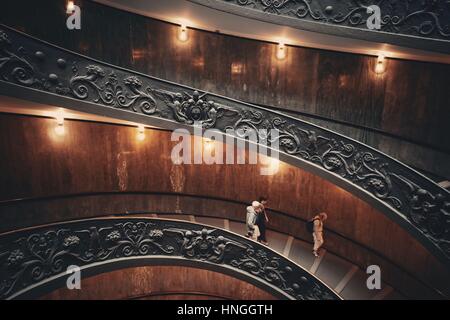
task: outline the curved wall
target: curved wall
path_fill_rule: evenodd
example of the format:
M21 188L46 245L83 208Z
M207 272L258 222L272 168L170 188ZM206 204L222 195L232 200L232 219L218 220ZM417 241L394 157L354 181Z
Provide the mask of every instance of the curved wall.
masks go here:
M271 300L275 299L272 295L251 284L224 274L196 268L175 266L149 266L123 269L101 274L87 278L82 278L81 285L82 290L70 290L66 288L61 288L41 297L42 300L82 300L123 299L162 300L191 299L214 300L218 299L251 300Z
M89 201L76 200L69 206L65 202L45 203L42 210L20 207L23 201L4 203L0 205L0 216L3 230L78 218L117 213L155 210L155 201L144 193L155 192L180 193L232 200L248 203L262 194L269 195L269 207L304 220L321 211L327 211L330 217L327 227L385 256L422 280L444 291L448 289L448 273L420 244L397 225L364 202L325 180L297 168L282 163L279 172L272 176L261 176L258 165L192 165L174 166L170 158L171 149L175 142L170 142L170 132L155 130L146 130L146 139L141 142L136 140L136 128L115 125L66 120L66 137L57 137L54 133L55 119L10 115L0 115L0 143L2 154L0 158L0 200L91 193L114 192L119 194L138 193L134 198L120 198L94 197ZM330 244L334 251L360 265L367 266L375 261L369 253L362 254L353 247L344 245L335 238ZM285 218L271 219L270 227L294 235L304 234L304 225ZM176 210L203 211L193 203L167 200ZM245 204L240 210L231 212L221 211L224 217L244 217ZM383 275L392 279L399 277L398 272L390 272L387 267ZM164 209L164 200L159 207Z
M177 26L125 12L88 1L79 1L83 14L83 25L81 31L69 31L65 26L64 2L44 1L33 10L21 10L30 4L23 1L6 1L0 13L0 21L39 38L104 61L155 76L252 103L270 105L291 111L298 116L364 142L406 163L423 171L438 180L450 177L450 142L444 138L447 134L447 120L450 116L450 93L446 86L450 81L450 65L389 59L386 73L377 77L373 71L376 59L372 57L296 47L289 47L286 60L278 61L275 57L276 46L273 44L189 29L189 42L181 43L176 39ZM41 19L47 19L44 25Z

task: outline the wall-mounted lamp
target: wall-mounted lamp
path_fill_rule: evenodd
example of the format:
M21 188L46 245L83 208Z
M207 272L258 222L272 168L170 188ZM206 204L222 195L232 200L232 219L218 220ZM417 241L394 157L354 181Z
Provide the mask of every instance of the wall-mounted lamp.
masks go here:
M138 126L137 130L138 128L137 139L139 141L143 141L145 138L145 129L143 125L138 125Z
M206 138L203 140L204 144L204 149L210 152L214 150L215 145L213 140L208 138Z
M266 155L259 154L260 163L261 165L260 169L262 175L275 175L279 170L280 166L280 162L278 158L279 157L273 157Z
M280 162L278 158L270 158L270 167L274 169L278 169L280 164Z
M377 58L376 66L375 69L375 73L377 74L381 74L385 72L386 70L386 60L384 54L380 54Z
M56 135L61 136L63 136L65 133L64 120L64 111L61 109L59 109L56 113L55 117L56 119L57 125L54 130L55 130Z
M284 43L279 43L277 46L277 51L276 56L278 60L284 60L286 57L286 53L287 49Z
M234 62L231 65L231 74L234 75L238 75L243 73L244 71L244 65L242 63Z
M75 6L73 1L68 1L67 4L66 10L67 14L72 14L75 9Z
M188 39L188 30L186 26L187 25L182 24L179 28L178 33L178 40L182 42L186 42Z

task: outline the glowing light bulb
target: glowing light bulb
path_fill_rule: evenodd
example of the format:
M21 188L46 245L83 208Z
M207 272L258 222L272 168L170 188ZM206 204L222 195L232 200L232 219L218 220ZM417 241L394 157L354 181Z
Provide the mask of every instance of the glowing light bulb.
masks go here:
M375 73L377 74L381 74L385 72L386 70L386 60L384 55L382 54L380 54L377 58L376 66L375 69Z
M68 14L72 14L75 8L74 2L72 1L68 1L67 3L67 7L66 11Z
M184 42L186 42L188 39L188 30L186 26L184 24L180 26L178 33L178 37L179 41Z
M65 129L64 125L57 125L54 130L55 130L56 135L61 136L63 136L65 133Z
M64 121L64 113L63 109L58 109L58 110L55 115L57 125L55 128L55 132L58 136L62 136L65 134Z
M284 60L286 57L286 51L287 49L284 43L279 43L277 47L277 51L276 56L278 60Z
M214 148L214 141L210 139L204 139L204 146L205 150L212 151Z
M276 174L279 170L280 166L280 162L277 155L268 156L264 156L260 154L261 168L262 172L264 172L263 175L272 175Z
M64 113L63 109L58 109L58 111L56 113L55 117L58 125L63 125L64 123Z
M270 166L273 168L278 168L280 164L280 163L279 159L275 158L271 158L270 161Z
M140 141L146 140L145 139L145 129L143 125L139 125L138 128L137 140Z

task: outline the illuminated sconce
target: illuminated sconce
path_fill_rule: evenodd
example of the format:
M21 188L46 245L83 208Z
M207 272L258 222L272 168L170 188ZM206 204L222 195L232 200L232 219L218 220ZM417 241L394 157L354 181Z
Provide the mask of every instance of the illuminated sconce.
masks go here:
M260 157L261 165L262 165L261 170L263 170L265 176L266 175L272 175L276 174L279 170L280 166L280 162L278 158L279 157L264 156L260 154L259 157Z
M277 46L277 51L276 56L278 60L284 60L286 57L286 51L287 49L284 43L279 43Z
M242 63L238 63L234 62L231 65L231 74L235 75L242 74L244 69L244 67Z
M204 149L208 151L209 151L209 152L214 150L214 141L210 139L206 138L202 141L204 141Z
M138 125L138 129L137 138L138 141L143 141L145 138L145 129L143 125Z
M75 9L75 6L73 1L68 1L67 3L67 7L66 11L68 14L72 14Z
M382 54L380 54L377 58L376 66L375 69L375 73L377 74L381 74L385 72L386 70L386 60L384 55Z
M280 163L279 159L275 158L270 158L270 167L273 169L278 169L280 164Z
M186 25L185 26L184 24L180 26L178 33L178 40L182 42L186 42L188 39L188 31Z
M56 135L61 136L63 136L65 133L64 120L64 113L62 109L59 109L56 113L55 119L56 117L57 126L55 127L55 131Z

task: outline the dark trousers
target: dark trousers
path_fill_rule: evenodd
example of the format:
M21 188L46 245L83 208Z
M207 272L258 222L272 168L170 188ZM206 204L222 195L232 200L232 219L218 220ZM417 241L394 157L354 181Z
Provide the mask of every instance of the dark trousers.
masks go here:
M266 237L266 224L265 215L263 214L259 214L257 218L257 219L256 223L258 227L260 232L260 236L258 237L258 241L262 241L267 242Z

